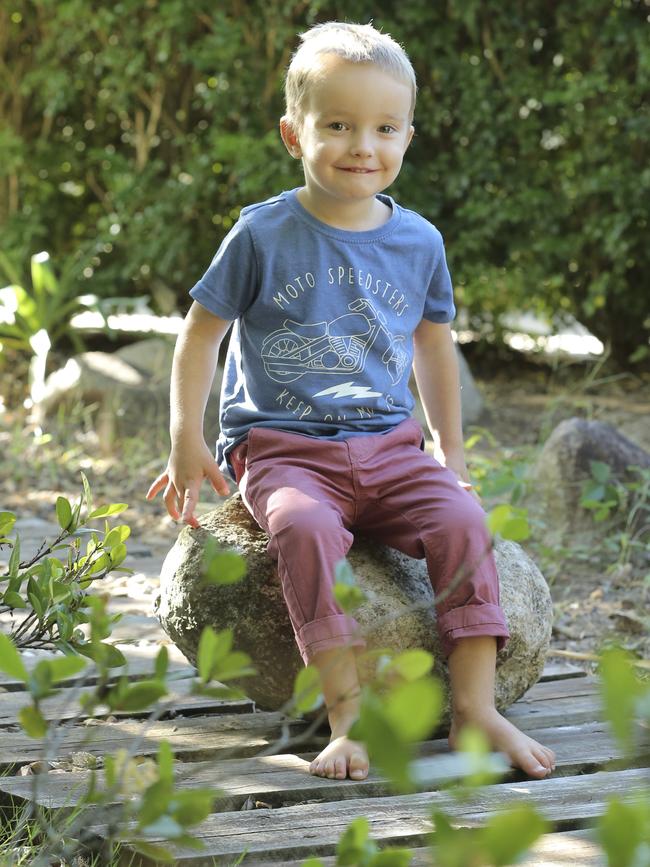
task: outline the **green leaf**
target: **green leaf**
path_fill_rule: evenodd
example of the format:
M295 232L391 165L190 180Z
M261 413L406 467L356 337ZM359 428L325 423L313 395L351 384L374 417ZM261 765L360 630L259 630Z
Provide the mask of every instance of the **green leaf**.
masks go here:
M209 626L205 626L202 632L197 653L197 669L201 680L205 683L212 679L220 661L224 659L230 651L233 641L233 633L231 629L222 630L218 634Z
M47 734L48 728L48 724L42 715L39 709L33 706L25 706L19 712L18 719L27 735L34 738L43 738Z
M163 739L160 742L158 753L158 767L159 779L167 782L173 785L173 766L174 756L169 742Z
M489 820L480 833L481 842L490 859L489 863L495 867L505 867L517 862L520 858L540 836L548 831L548 823L531 804L521 804L499 813Z
M90 575L96 575L110 569L112 565L111 559L108 553L102 552L92 563L89 570Z
M387 664L382 673L394 672L406 680L412 681L421 678L430 672L434 663L434 659L432 654L419 648L402 652L398 654Z
M16 520L16 516L14 513L7 511L0 511L0 538L5 537L12 531Z
M0 670L12 677L14 677L25 683L29 681L29 675L23 663L19 652L9 637L0 632Z
M387 719L395 730L400 732L401 738L408 743L412 743L429 738L439 721L443 705L442 689L438 681L431 678L423 678L416 681L409 681L399 684L391 689L385 699L385 713Z
M625 750L629 752L633 745L635 707L639 698L649 687L643 685L636 675L629 654L618 648L612 648L601 653L599 669L601 694L605 716L610 724L615 735Z
M2 598L2 603L9 606L13 609L23 608L27 608L28 605L24 598L20 596L20 594L14 591L7 590Z
M109 549L118 544L124 542L129 538L131 531L127 525L120 525L111 529L104 539L104 548Z
M100 507L89 514L86 520L90 520L107 517L121 513L128 509L128 504L121 503L117 503Z
M142 797L141 804L136 817L139 825L141 829L148 826L166 813L174 793L173 784L166 780L159 779L147 787Z
M349 732L352 740L361 740L367 745L370 757L384 774L388 777L395 788L405 792L412 791L413 783L410 773L410 762L412 758L412 747L404 741L400 732L386 715L382 699L365 689L362 697L360 717Z
M600 461L592 461L590 463L590 471L593 479L603 485L607 483L610 479L611 473L611 468L607 463Z
M251 667L251 660L247 653L240 651L233 651L223 658L219 660L211 673L211 678L220 681L235 679L251 675L256 673L255 669Z
M434 810L432 814L435 829L432 836L431 861L438 867L467 867L467 865L482 865L486 863L485 858L481 857L478 837L475 829L461 828L454 828L445 814L440 811Z
M214 790L204 788L183 791L177 790L174 794L174 798L171 807L171 812L175 820L186 829L201 822L212 812L214 802L220 793Z
M492 536L498 535L505 539L513 541L524 541L530 534L526 509L515 507L509 504L501 504L489 512L486 519L488 529Z
M222 687L215 687L207 686L199 681L193 681L191 693L194 695L201 695L222 700L238 700L246 698L246 692L240 688L224 686Z
M293 698L295 710L300 714L308 713L317 709L323 705L323 699L320 675L318 671L314 666L309 665L300 670L294 681Z
M340 838L337 845L337 867L352 867L365 863L376 852L378 847L369 838L370 823L365 817L360 817L352 821Z
M74 676L84 669L87 665L86 660L78 656L65 656L48 660L41 660L35 667L34 674L42 670L48 672L48 679L50 683L56 683Z
M207 545L204 557L204 581L209 584L226 585L239 582L244 576L247 570L245 558L235 550L217 550L214 545Z
M150 843L146 841L130 839L127 841L130 848L152 860L154 862L172 863L176 861L176 856L169 850L159 845Z
M339 606L344 613L352 613L362 605L367 600L367 596L359 587L336 583L333 586L333 594L336 601Z
M147 709L161 698L166 695L168 691L166 685L159 681L142 681L133 685L125 691L117 703L113 705L114 709L126 711L139 711Z
M109 553L110 561L112 567L119 566L125 559L127 555L127 549L125 543L119 543L112 548Z
M610 867L635 867L643 862L637 856L641 846L649 847L650 841L650 809L647 801L634 804L627 803L619 799L611 799L604 814L599 820L597 828L599 840L607 856Z
M90 486L87 478L85 474L81 472L82 483L83 487L85 503L88 511L92 511L92 495Z
M169 654L166 646L162 645L156 657L155 664L155 677L162 680L167 673L169 664Z
M59 496L56 501L56 511L57 519L62 530L67 530L71 527L72 521L72 508L70 503L66 497Z
M336 563L335 568L335 583L333 587L333 594L340 608L346 613L350 613L357 609L366 601L367 597L361 588L358 587L355 575L348 561L344 558Z
M18 536L13 543L12 552L9 559L8 568L8 576L13 577L17 576L20 568L20 539Z

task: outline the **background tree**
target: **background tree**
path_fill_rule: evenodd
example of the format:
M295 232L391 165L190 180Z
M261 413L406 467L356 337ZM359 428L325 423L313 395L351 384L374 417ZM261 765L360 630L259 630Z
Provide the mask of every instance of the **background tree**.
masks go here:
M282 77L300 30L332 18L373 22L405 44L416 68L420 87L414 144L394 192L398 199L438 223L445 236L460 305L479 332L494 327L503 311L531 309L549 316L575 315L611 346L613 356L623 365L646 358L650 313L645 284L650 255L647 240L650 173L642 148L650 133L648 7L642 0L579 0L571 4L525 0L515 6L475 0L345 2L314 0L225 1L217 5L201 0L130 0L90 7L84 0L12 0L0 9L0 213L2 248L16 267L26 268L31 254L47 248L56 266L72 272L80 293L127 297L149 295L160 312L187 305L187 290L201 274L243 205L300 183L299 166L287 158L276 130L282 107Z

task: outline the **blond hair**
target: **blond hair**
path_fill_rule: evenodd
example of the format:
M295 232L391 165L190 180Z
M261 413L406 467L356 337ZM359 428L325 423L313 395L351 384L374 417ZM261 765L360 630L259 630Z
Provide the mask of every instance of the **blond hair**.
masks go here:
M286 74L285 83L286 118L294 127L299 127L302 119L304 102L310 86L321 70L318 60L319 55L336 55L351 63L373 64L410 86L412 95L410 119L413 115L417 90L415 73L406 52L389 34L382 33L371 24L351 24L339 22L329 22L317 25L300 35L301 44L293 55Z

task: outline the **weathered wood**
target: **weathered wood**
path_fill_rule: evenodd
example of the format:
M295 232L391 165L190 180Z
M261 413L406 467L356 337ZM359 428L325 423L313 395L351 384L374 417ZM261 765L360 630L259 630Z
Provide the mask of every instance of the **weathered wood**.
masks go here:
M195 761L212 758L253 756L280 740L285 724L292 735L296 735L305 728L305 723L297 720L289 720L276 712L256 712L245 715L220 713L213 716L179 717L172 720L161 720L152 724L145 720L119 720L113 723L99 721L92 725L63 726L57 731L56 744L48 749L47 758L65 761L74 753L84 751L99 756L114 753L119 749L130 749L136 739L139 743L133 755L146 756L157 753L161 740L167 740L178 760ZM5 729L1 732L2 754L0 758L0 773L13 772L22 765L45 758L44 743L30 738L21 731L9 731Z
M372 837L383 845L424 846L432 827L430 816L432 809L442 809L459 824L467 827L478 825L508 805L520 802L533 803L558 830L568 830L592 821L604 812L608 798L615 796L641 795L647 783L647 769L633 769L616 772L599 772L592 775L488 786L474 792L468 801L459 802L451 793L434 792L377 799L359 798L336 803L307 804L277 809L233 812L211 815L193 830L193 835L205 844L200 853L183 846L167 845L174 855L176 864L193 866L231 863L232 859L247 851L251 859L286 860L334 853L339 837L354 818L365 816L370 824ZM101 837L103 826L94 826L90 831Z
M515 704L555 700L554 699L578 696L595 695L600 691L598 679L592 676L586 675L582 678L541 681L536 684L521 697Z
M527 856L517 862L521 867L606 867L606 859L601 849L594 841L592 830L577 830L543 835L534 845ZM427 848L410 849L411 858L410 867L434 867L431 850ZM277 867L278 862L262 861L245 857L242 863L247 867ZM321 858L324 867L335 867L337 860L335 856ZM282 867L301 867L303 860L282 861Z
M558 680L569 679L586 676L586 671L566 662L561 662L547 661L538 682L542 682L552 680Z
M151 676L154 670L155 656L160 647L154 646L143 648L134 645L117 643L116 647L124 654L127 660L126 666L111 669L110 682L114 681L126 674L129 679L136 680ZM174 645L168 646L169 661L168 674L173 678L193 677L196 671ZM91 686L97 684L98 676L94 663L88 661L87 669L81 674L63 681L58 684L63 687L78 685ZM60 653L39 651L29 655L22 653L21 658L27 670L31 672L41 660L60 658ZM22 681L0 672L0 690L21 691L26 687Z
M190 695L190 680L174 681L170 686L169 694L160 703L170 708L164 711L165 716L172 714L195 714L208 711L219 713L245 713L253 710L253 704L249 699L241 700L220 700ZM42 701L40 706L41 712L47 720L68 720L77 718L82 719L87 718L88 714L82 711L79 701L80 692L84 691L77 687L62 689L55 695ZM0 726L17 724L19 710L32 702L29 696L26 692L8 692L3 695L0 704ZM120 716L139 717L148 716L151 709L140 712L123 712L106 710L95 712L94 716L99 717L111 715Z
M177 758L192 760L227 754L231 757L250 756L265 748L280 736L282 716L274 713L257 713L231 721L227 708L223 707L217 712L223 715L223 723L217 718L198 716L191 718L176 717L173 721L161 720L148 729L148 723L136 719L93 725L66 725L59 733L57 751L48 753L49 758L64 760L73 752L83 750L100 755L130 746L134 737L142 738L135 755L149 755L157 751L159 739L168 740ZM558 726L579 725L601 718L600 700L596 694L543 701L534 700L542 686L538 684L529 691L524 698L510 708L506 716L526 731ZM0 757L0 771L9 771L20 765L43 758L43 746L40 742L28 737L20 730L3 730ZM321 747L328 741L323 729L321 736L309 738L314 749ZM304 728L303 722L291 721L291 729L294 734ZM304 744L293 749L303 751L311 747ZM588 689L596 690L594 683Z
M576 725L600 719L602 715L602 706L599 696L595 695L559 698L549 702L533 701L528 703L521 701L512 706L504 715L518 727L527 729L532 728L538 729L563 725Z
M328 780L308 774L308 765L317 753L301 753L217 761L176 762L175 767L176 784L180 789L213 785L222 791L222 796L216 799L214 810L239 810L250 795L277 808L310 800L326 801L362 797L383 797L391 794L390 786L379 773L372 771L366 780L359 782ZM589 772L625 758L623 751L613 740L604 723L544 730L537 735L556 752L557 762L555 776L566 776ZM33 777L0 777L0 792L11 796L12 801L25 801L33 799L36 790L36 802L46 808L59 810L73 805L85 789L90 775L88 771L75 771L67 773L41 774L35 782ZM426 781L419 786L420 790L436 789L450 781L461 778L467 767L462 757L451 753L445 740L424 742L420 747L418 765ZM650 737L644 749L639 750L635 758L637 764L643 764L650 752ZM513 771L506 777L512 780L521 778L521 774ZM97 774L97 784L103 788L103 772Z

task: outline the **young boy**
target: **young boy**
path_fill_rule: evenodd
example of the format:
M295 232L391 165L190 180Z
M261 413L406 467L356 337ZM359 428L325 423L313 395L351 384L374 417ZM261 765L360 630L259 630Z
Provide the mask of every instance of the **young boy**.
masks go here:
M229 493L221 469L235 476L247 507L268 535L301 655L319 670L331 729L331 741L310 766L311 773L331 778L365 779L369 770L366 749L346 736L360 709L355 651L363 644L354 619L341 613L331 591L335 564L346 555L357 529L414 557L425 557L438 600L437 622L450 671L453 719L449 740L453 749L461 728L469 722L483 729L493 746L529 775L542 778L554 769L554 754L516 729L494 707L495 655L509 636L498 598L498 580L482 511L469 485L463 450L457 365L449 324L455 313L441 236L434 226L381 193L396 179L412 136L416 86L411 62L398 44L371 26L330 23L311 28L293 58L286 77L286 112L279 127L289 155L302 161L305 186L244 209L203 277L190 292L194 300L176 347L171 386L171 452L167 468L148 490L149 499L162 490L170 516L198 527L194 512L202 479L207 477L218 494ZM203 440L202 420L221 340L234 320L222 392L218 464ZM422 429L409 415L414 403L407 384L412 364L431 432L441 444L439 463L422 450Z

